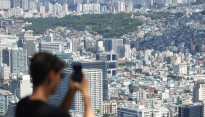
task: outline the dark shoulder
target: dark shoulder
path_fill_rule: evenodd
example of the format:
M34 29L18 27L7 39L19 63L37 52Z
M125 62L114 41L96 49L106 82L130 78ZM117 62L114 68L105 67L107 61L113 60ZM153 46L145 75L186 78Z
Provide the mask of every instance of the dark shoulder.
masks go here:
M23 99L17 104L16 113L16 117L29 117L27 116L34 117L70 117L68 113L62 109L61 108L57 108L50 106L47 104L41 101L33 101L29 100L29 98L27 97Z

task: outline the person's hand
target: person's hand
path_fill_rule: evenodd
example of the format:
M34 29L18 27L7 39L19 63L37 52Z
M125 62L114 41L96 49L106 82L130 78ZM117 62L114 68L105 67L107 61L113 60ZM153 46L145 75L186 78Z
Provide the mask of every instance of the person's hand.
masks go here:
M84 96L89 96L88 82L88 81L85 75L83 73L81 82L74 81L72 80L70 83L71 87L74 89L76 89L80 91L83 95ZM72 75L71 79L73 79L73 77Z
M74 76L72 75L69 80L69 90L73 92L76 92L77 90L78 89L74 86L74 82L76 81L73 80Z

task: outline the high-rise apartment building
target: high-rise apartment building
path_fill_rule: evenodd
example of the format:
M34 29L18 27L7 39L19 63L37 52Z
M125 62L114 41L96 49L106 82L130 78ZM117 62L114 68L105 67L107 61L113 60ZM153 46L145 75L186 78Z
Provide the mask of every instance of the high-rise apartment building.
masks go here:
M125 10L125 2L120 0L119 2L118 0L118 13L126 11Z
M11 6L11 2L8 0L0 0L0 9L9 9Z
M101 12L103 13L107 13L107 6L103 5L105 6L101 6Z
M29 0L21 0L21 8L24 10L28 10L29 9L29 5L27 4L29 4Z
M30 77L31 76L25 73L20 73L18 74L12 74L10 79L9 81L9 85L10 83L9 88L10 92L14 94L17 98L21 99L27 96L32 94L33 90L33 88L31 86Z
M62 12L62 8L61 4L55 3L53 6L53 12L60 13L58 12Z
M45 4L46 10L48 13L52 13L53 11L53 4L49 2L46 2L46 6Z
M36 10L37 8L37 2L35 1L29 1L29 10Z
M91 68L102 69L103 73L103 101L108 101L108 87L107 72L107 63L103 61L93 61L89 60L91 61L87 61L83 60L85 61L80 61L72 62L72 65L78 65L82 66L83 69L89 69Z
M8 48L4 50L3 51L3 63L10 67L10 72L13 73L18 73L22 72L27 71L27 50L22 49L24 48L13 47L12 48Z
M89 82L88 85L90 94L90 98L91 104L95 112L96 112L97 109L103 110L103 89L102 84L103 86L102 78L103 80L102 76L103 77L102 73L102 69L83 69L83 72L86 76ZM83 97L81 93L82 92L77 91L74 97L74 99L72 109L76 111L75 112L82 114L83 114L85 109L84 106Z
M11 8L15 8L19 7L20 9L21 5L21 0L11 0Z
M82 8L82 4L77 4L77 12L82 12L83 11Z
M89 82L89 88L91 103L93 107L94 110L99 109L103 110L102 109L103 101L103 80L102 69L83 69L82 71L86 76ZM49 100L49 104L53 106L59 107L63 100L65 96L66 95L69 88L69 79L73 72L72 68L66 68L65 70L64 68L62 72L65 73L65 77L63 78L58 86L56 91L54 95L50 96ZM76 112L79 113L84 113L84 104L82 94L78 91L77 91L74 97L73 103L71 108Z
M204 96L205 92L205 84L195 84L194 88L193 89L193 103L200 102L205 100L205 94Z
M96 56L96 60L103 61L105 61L107 64L107 73L112 75L116 75L118 70L118 54L117 54L113 51L109 52L103 53L97 53Z
M62 11L66 13L68 12L68 4L66 3L64 3L62 7Z

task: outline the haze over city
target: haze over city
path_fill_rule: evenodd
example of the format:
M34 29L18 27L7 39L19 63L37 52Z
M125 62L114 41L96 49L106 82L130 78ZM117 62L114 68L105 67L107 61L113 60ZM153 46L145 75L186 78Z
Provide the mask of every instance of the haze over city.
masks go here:
M33 83L29 68L31 59L35 53L44 52L50 53L66 64L64 69L62 70L65 75L58 86L54 95L50 96L48 104L55 107L59 107L69 89L69 81L70 77L73 73L73 66L78 65L82 66L82 71L88 79L90 99L96 117L204 117L205 111L205 52L205 0L0 0L0 117L15 117L16 110L16 106L20 100L33 93ZM85 109L81 92L76 91L71 108L67 113L74 117L83 117Z

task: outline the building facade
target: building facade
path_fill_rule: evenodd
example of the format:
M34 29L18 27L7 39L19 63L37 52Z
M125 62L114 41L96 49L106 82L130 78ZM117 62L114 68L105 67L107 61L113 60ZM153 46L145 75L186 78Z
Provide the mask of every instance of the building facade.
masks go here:
M7 64L3 64L3 65L0 70L1 70L1 75L0 73L1 78L4 78L4 80L8 80L10 77L9 78L10 72L10 68L11 67L7 66Z
M199 102L203 100L205 100L205 94L204 96L205 92L205 84L195 84L194 88L193 89L193 103Z
M103 73L103 101L108 101L108 86L107 71L107 63L102 61L81 61L77 62L72 62L72 65L78 65L82 66L83 69L89 69L91 68L102 69Z
M12 48L8 48L4 50L3 51L3 63L10 67L10 72L13 73L18 73L22 72L27 71L27 50L22 49L24 48L13 47Z
M118 70L118 54L114 53L116 52L110 51L112 52L101 53L97 53L96 56L96 60L103 61L105 61L107 64L107 73L112 75L116 75Z
M179 117L204 117L204 105L199 104L197 105L194 104L194 105L183 106L179 107L178 116Z
M10 92L14 94L17 98L21 99L31 94L32 94L33 90L32 86L31 88L30 75L26 74L19 73L21 74L15 74L11 75L11 77L9 81L9 85L10 83L9 88Z
M103 114L117 114L117 103L116 102L112 102L110 103L104 103L103 106Z
M91 104L95 112L96 112L97 109L103 110L103 89L102 84L103 86L102 78L103 80L103 74L102 69L83 69L83 72L86 76L88 80L88 85L90 94L90 98ZM78 113L83 114L85 109L84 106L83 97L80 91L77 91L74 97L74 99L72 109L76 111Z

